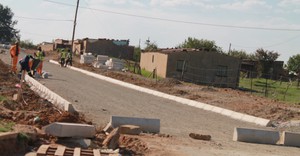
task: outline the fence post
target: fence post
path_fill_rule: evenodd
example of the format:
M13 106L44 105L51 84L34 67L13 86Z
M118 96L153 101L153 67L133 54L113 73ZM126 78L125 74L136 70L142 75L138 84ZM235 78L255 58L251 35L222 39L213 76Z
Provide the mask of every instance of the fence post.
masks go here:
M251 93L252 95L253 89L253 84L252 71L250 71L250 79L251 87L250 85Z
M265 90L265 97L267 97L268 87L268 78L266 77Z
M186 61L184 59L182 70L181 76L181 80L183 80L184 73L185 67L185 65Z

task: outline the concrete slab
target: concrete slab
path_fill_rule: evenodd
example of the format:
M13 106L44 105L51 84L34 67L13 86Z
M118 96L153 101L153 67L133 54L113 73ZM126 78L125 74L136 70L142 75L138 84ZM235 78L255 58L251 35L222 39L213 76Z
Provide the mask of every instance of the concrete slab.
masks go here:
M160 121L159 119L141 118L126 117L116 116L112 116L110 122L112 127L114 128L118 127L122 125L135 125L140 127L143 132L158 133L160 132Z
M66 123L56 122L49 125L43 127L43 130L48 134L59 137L76 137L91 138L95 136L96 130L95 126L91 125L84 124Z
M287 132L283 132L283 145L286 146L300 147L300 133Z
M234 129L233 140L235 141L246 142L250 143L269 144L275 145L280 139L280 135L279 131L261 130L257 129L241 128L236 128Z

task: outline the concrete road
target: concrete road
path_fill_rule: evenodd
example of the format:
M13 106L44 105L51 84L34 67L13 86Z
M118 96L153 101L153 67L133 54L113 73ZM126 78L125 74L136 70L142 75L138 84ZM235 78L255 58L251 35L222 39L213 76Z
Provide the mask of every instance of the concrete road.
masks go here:
M161 119L161 133L170 134L183 139L189 139L188 134L192 132L203 134L210 134L215 142L222 144L224 149L200 149L189 149L192 155L201 151L211 152L206 155L253 155L257 153L260 155L299 155L293 152L300 151L296 148L241 143L232 141L233 131L234 127L247 127L251 128L259 126L235 120L221 115L185 105L179 103L136 91L103 81L66 68L62 68L56 65L46 62L44 64L44 70L50 73L49 79L37 79L43 84L53 91L72 103L76 109L82 112L100 126L105 126L108 122L111 115L135 117L156 118ZM1 59L9 63L8 55L1 55Z

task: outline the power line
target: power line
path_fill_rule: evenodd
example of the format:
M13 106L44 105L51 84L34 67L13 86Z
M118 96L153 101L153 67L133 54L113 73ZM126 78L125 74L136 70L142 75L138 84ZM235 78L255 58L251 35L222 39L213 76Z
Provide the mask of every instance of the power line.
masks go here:
M33 33L24 31L19 32L21 33L33 35L40 36L46 36L56 38L57 36L48 35L44 34Z
M14 16L14 17L23 19L34 20L46 21L50 21L65 22L72 22L72 20L62 19L56 19L42 18L36 18L30 17L18 16Z
M266 48L278 46L284 44L288 42L296 39L300 37L300 35L296 35L298 36L295 36L284 41L269 45L265 46L245 46L233 44L233 46L237 47L246 48L255 48L259 47Z
M217 24L208 23L196 22L188 21L178 20L163 18L146 16L131 14L105 10L92 8L80 6L80 8L85 9L87 9L102 12L114 14L126 16L142 18L155 20L166 21L171 22L188 24L199 25L209 26L218 27L232 28L247 29L265 30L278 31L300 31L300 29L296 29L280 28L261 27L249 26L237 26L233 25ZM50 0L43 0L45 1L56 4L75 7L75 5L66 3L58 2Z

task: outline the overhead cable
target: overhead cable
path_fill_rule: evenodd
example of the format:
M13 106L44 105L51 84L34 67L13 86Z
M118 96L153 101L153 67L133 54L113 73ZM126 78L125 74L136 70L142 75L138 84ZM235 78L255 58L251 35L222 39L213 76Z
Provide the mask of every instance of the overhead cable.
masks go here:
M65 22L72 22L72 20L62 19L57 19L43 18L39 18L29 17L19 16L15 16L13 17L24 19L34 20L49 21Z
M196 22L179 20L163 18L146 16L132 14L119 12L105 10L93 8L88 7L78 6L83 9L87 9L96 11L108 13L120 15L127 16L142 18L156 20L172 22L188 24L199 25L209 26L218 27L234 28L245 29L252 29L261 30L280 31L300 31L300 29L282 28L261 27L249 26L238 26L232 25L218 24L208 23ZM61 2L58 2L50 0L43 0L45 1L56 4L68 6L76 7L75 5Z

